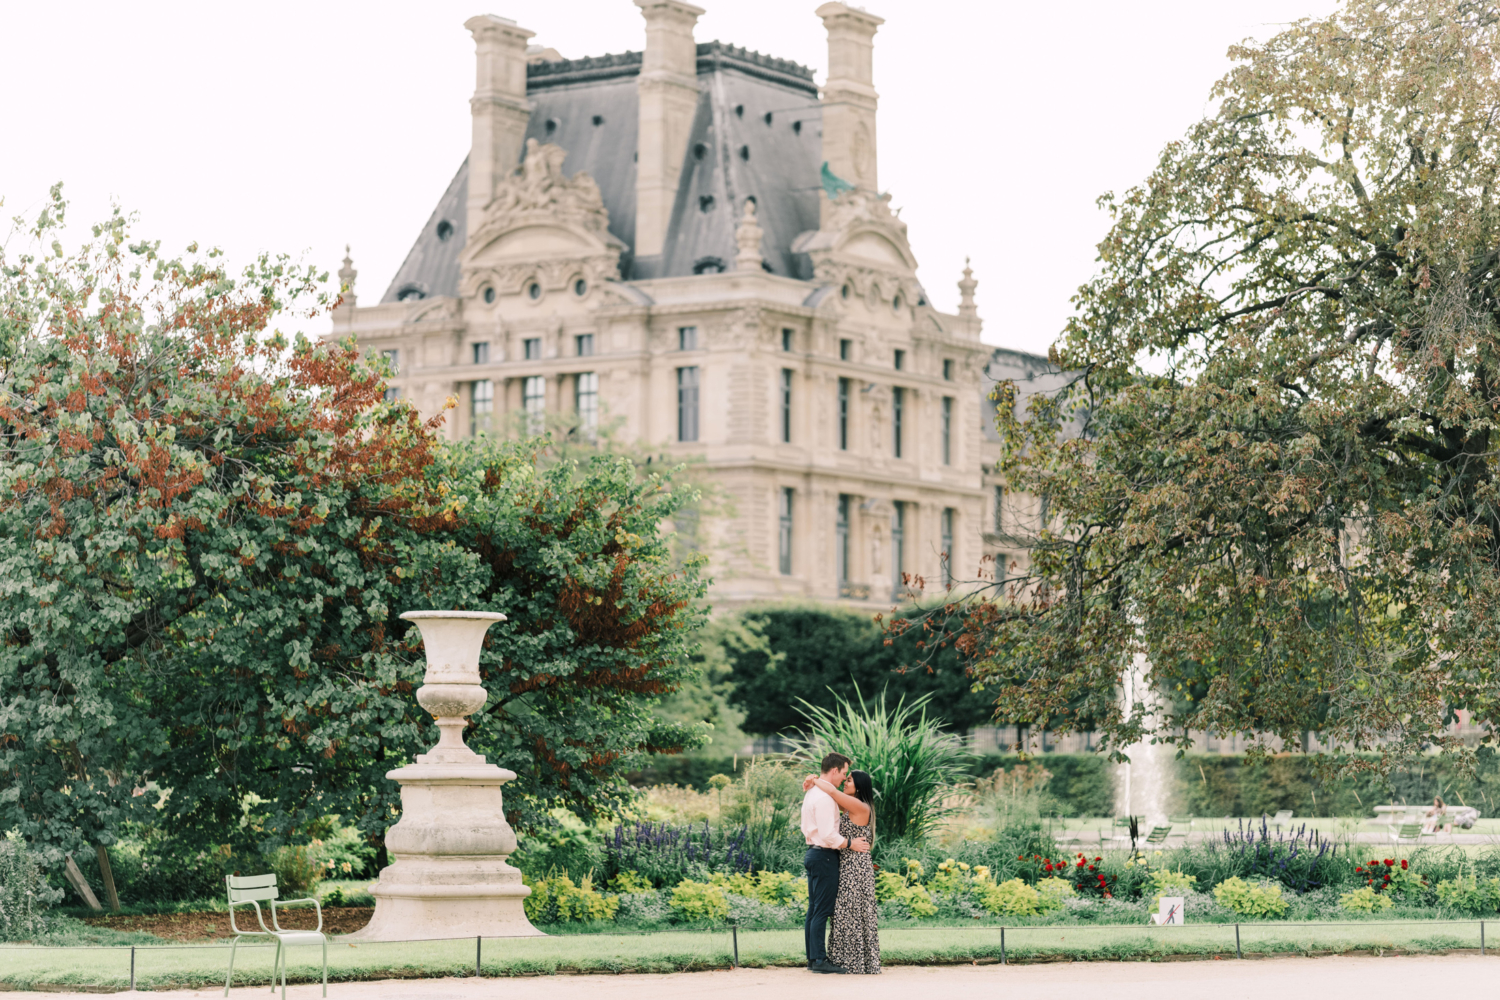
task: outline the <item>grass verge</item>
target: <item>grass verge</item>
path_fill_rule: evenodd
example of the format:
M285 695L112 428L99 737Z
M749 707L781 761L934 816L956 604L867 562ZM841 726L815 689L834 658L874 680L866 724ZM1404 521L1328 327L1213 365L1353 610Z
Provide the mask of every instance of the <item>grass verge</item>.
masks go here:
M668 932L645 935L601 935L485 940L483 947L483 974L496 977L553 974L698 971L730 965L731 935L725 932ZM1150 960L1236 956L1233 924L1177 927L1103 926L1006 927L1005 951L1010 962L1070 960ZM1240 925L1240 946L1246 957L1359 952L1381 954L1439 953L1479 948L1478 923L1437 926L1427 922L1318 926ZM34 949L0 946L0 989L29 989L62 986L124 991L129 986L131 949L83 947ZM474 973L475 941L465 940L412 943L330 943L329 981L468 976ZM885 964L943 964L999 961L1002 942L997 928L897 928L881 933ZM228 960L227 945L136 948L137 989L205 988L223 982ZM751 967L800 965L803 961L801 930L739 932L740 963ZM236 962L236 986L264 988L270 977L273 951L269 946L241 947ZM319 950L300 946L291 952L288 981L312 982L320 978Z

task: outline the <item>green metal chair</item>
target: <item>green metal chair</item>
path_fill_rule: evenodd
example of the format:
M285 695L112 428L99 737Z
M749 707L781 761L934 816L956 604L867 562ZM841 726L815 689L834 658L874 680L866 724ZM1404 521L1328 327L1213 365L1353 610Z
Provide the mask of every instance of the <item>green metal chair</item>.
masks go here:
M1271 822L1278 824L1282 824L1289 823L1293 818L1294 814L1294 810L1280 810L1273 815Z
M1391 833L1392 841L1398 844L1403 843L1417 844L1424 835L1421 823L1401 823L1397 830Z
M1169 822L1174 825L1182 825L1186 826L1191 830L1195 818L1190 814L1186 814L1179 816L1168 816Z
M281 977L282 1000L286 998L286 949L293 944L321 944L323 952L323 996L327 997L327 937L322 931L321 906L316 898L279 900L275 874L254 876L226 876L226 882L232 931L236 934L232 947L224 995L228 996L232 978L235 955L240 938L246 936L270 936L277 942L271 989L275 992L277 971ZM317 930L281 929L276 912L278 902L282 907L310 903L317 909ZM237 927L235 907L250 904L255 910L259 929L241 929ZM269 904L271 926L267 927L260 906L262 900Z
M1171 833L1172 825L1154 827L1146 839L1147 844L1159 846L1165 842Z

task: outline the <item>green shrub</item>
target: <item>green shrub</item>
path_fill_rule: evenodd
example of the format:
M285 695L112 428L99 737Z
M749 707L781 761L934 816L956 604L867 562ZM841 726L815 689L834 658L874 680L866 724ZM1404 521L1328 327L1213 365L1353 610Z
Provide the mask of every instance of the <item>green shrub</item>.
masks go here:
M1077 893L1072 883L1064 879L1054 877L1043 879L1037 882L1036 886L1039 896L1039 908L1043 913L1062 908L1066 899L1076 897Z
M277 877L277 885L281 895L286 898L304 898L314 896L319 882L323 879L326 869L320 860L314 847L298 845L284 847L272 853L268 859L271 870Z
M10 837L0 842L0 940L11 941L31 939L47 930L49 922L47 911L63 899L63 891L49 886L36 858L18 837Z
M1214 887L1213 896L1220 903L1244 917L1271 918L1284 916L1289 904L1282 896L1281 885L1266 883L1249 883L1238 877L1233 877Z
M1036 915L1041 909L1041 894L1018 877L1002 883L986 882L974 886L973 895L983 908L993 915L1018 916Z
M709 883L684 880L671 889L669 905L681 920L699 920L722 921L729 916L729 904L722 886Z
M1482 881L1471 875L1438 881L1435 890L1439 904L1470 914L1479 914L1493 911L1500 907L1500 879L1493 878Z
M900 873L888 870L879 871L876 876L876 893L878 901L893 904L903 917L924 918L934 916L938 910L926 887L921 884L921 879L925 872L923 866L914 859L907 859Z
M654 891L652 884L636 872L632 870L619 873L612 878L608 883L610 890L621 895L640 894Z
M1151 895L1150 906L1154 911L1159 905L1160 899L1165 896L1178 897L1187 895L1196 890L1197 877L1168 869L1163 868L1151 871L1142 890L1142 896Z
M527 882L533 891L523 903L528 918L537 923L589 922L614 919L620 905L618 897L601 894L593 888L591 875L584 875L576 885L568 874L552 872L545 878Z
M1339 896L1339 903L1342 908L1352 911L1370 913L1379 912L1390 908L1394 905L1391 897L1376 892L1369 886L1365 886Z
M761 871L753 874L739 873L731 875L713 874L708 881L723 888L727 892L773 905L800 904L805 906L808 900L808 884L806 878L790 872Z

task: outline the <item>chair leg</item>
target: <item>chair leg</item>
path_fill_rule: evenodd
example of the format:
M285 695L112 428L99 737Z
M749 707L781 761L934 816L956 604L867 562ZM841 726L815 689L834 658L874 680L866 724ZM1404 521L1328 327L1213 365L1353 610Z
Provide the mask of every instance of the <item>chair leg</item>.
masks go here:
M327 980L328 976L327 955L327 939L325 935L322 941L323 955L323 991L322 995L326 998L327 994Z
M226 982L224 996L228 998L232 978L235 955L239 938L237 936L232 944L228 971L226 977Z
M280 966L282 951L282 943L279 937L277 938L276 951L273 960L273 970L269 990L274 993L276 989L276 984L277 972Z
M289 948L284 947L282 952L281 967L281 1000L286 1000L287 968L289 957Z

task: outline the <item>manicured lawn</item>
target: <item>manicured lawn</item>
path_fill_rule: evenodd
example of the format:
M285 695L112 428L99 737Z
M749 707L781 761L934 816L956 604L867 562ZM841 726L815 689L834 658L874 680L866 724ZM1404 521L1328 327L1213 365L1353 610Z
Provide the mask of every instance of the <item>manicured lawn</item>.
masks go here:
M732 939L726 931L486 940L482 948L485 976L549 973L561 970L630 971L687 971L728 966ZM1147 959L1168 955L1235 955L1234 925L1191 925L1179 928L1076 926L1007 927L1005 945L1010 961L1061 955L1082 959ZM1478 924L1437 924L1426 922L1312 926L1240 925L1241 947L1246 954L1364 950L1440 951L1478 947ZM476 942L468 939L445 942L330 944L330 980L473 975ZM129 983L130 949L81 947L40 949L0 946L0 983L13 988L45 984L125 988ZM894 928L882 933L883 956L889 964L994 960L1000 957L1000 934L996 927ZM222 982L228 959L228 946L189 945L135 950L138 988L202 987ZM740 932L739 959L746 965L797 965L803 961L801 930ZM236 986L264 988L270 977L272 949L262 946L241 949L236 962ZM300 947L292 951L289 978L308 982L318 977L318 948Z

